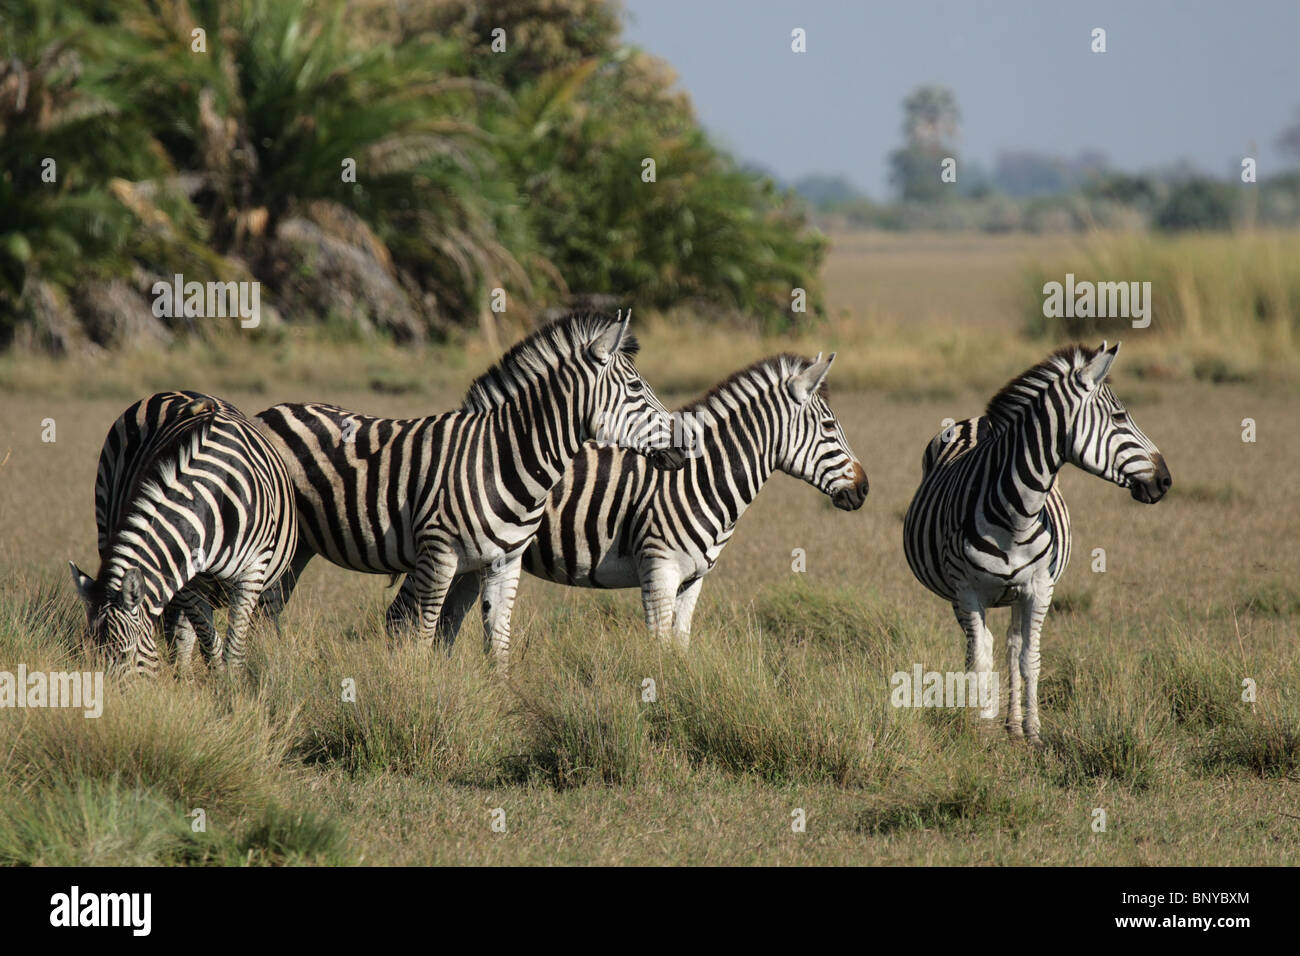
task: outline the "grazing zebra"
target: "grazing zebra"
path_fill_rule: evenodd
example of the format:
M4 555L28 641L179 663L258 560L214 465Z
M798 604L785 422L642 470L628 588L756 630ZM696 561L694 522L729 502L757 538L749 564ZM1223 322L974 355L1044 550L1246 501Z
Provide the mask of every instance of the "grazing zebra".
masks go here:
M986 608L1012 606L1012 622L1007 634L1009 690L1007 732L1037 741L1040 730L1037 695L1040 631L1057 581L1065 569L1070 549L1069 516L1056 485L1057 474L1067 462L1130 490L1132 497L1143 503L1157 503L1173 483L1163 456L1131 419L1106 382L1119 347L1103 344L1097 351L1080 345L1063 348L1008 383L989 403L984 417L955 425L932 440L923 457L923 477L904 520L904 550L915 577L929 589L950 602L967 638L966 668L988 681L991 670L993 638L985 619ZM996 718L999 704L995 698L982 712L982 717ZM1021 708L1022 679L1025 699L1023 719Z
M262 589L286 570L298 532L291 485L285 466L251 421L229 403L197 392L164 392L135 403L112 425L101 452L94 492L100 569L94 579L69 562L74 582L88 613L87 643L94 652L105 654L110 672L155 674L159 663L153 627L166 609L170 624L182 632L179 660L188 663L197 628L204 656L218 669L243 667L246 625ZM230 604L228 632L224 642L211 626L211 604Z
M290 574L264 603L271 614L278 614L307 562L317 553L343 567L362 572L411 575L412 610L421 642L432 642L447 589L456 573L485 570L485 644L502 663L508 658L509 624L523 553L541 521L548 494L586 439L608 435L640 451L652 451L662 467L680 467L684 457L672 448L672 419L632 363L637 347L625 320L583 311L558 320L533 333L472 384L461 409L424 418L399 420L374 418L319 404L279 404L259 414L259 424L288 464L296 490L301 536ZM385 617L391 631L406 623L406 607L395 604Z
M524 569L537 576L568 585L596 588L641 588L647 626L663 640L672 629L679 648L688 647L693 612L706 574L713 568L740 518L774 471L782 471L816 486L844 511L860 508L868 492L867 478L827 400L824 383L835 354L824 361L779 354L734 373L702 398L675 413L692 430L688 462L680 471L666 472L649 467L642 456L608 444L588 442L551 493L537 535L524 556ZM444 611L443 639L452 640L479 590L475 575L458 577ZM397 600L410 605L409 580Z

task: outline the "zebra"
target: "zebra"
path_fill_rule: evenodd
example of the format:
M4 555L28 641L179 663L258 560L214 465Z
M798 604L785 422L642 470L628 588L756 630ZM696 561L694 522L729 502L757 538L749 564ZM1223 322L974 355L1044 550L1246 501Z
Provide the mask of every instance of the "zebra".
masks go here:
M87 613L86 649L106 657L108 670L115 675L156 675L159 657L154 638L155 623L166 612L168 625L181 633L177 662L187 664L198 632L204 657L218 670L243 668L247 622L264 587L277 579L288 566L298 533L288 469L251 421L231 404L200 392L158 392L130 406L111 427L101 451L95 487L95 506L100 569L94 579L69 562L73 580ZM224 642L211 625L211 605L228 603L231 609Z
M269 614L278 615L306 565L316 553L351 571L397 575L410 572L412 600L409 607L394 603L384 618L391 634L408 628L412 611L418 640L431 645L447 590L457 572L487 571L485 578L485 649L503 664L509 656L509 623L524 551L541 521L548 495L586 439L601 436L654 455L656 465L672 469L684 463L680 451L669 447L673 427L667 411L635 368L636 343L625 319L594 312L575 312L542 327L512 349L472 384L460 409L419 419L379 419L316 403L275 405L257 416L261 428L288 464L296 491L301 533L291 572L264 603Z
M544 579L581 588L641 588L646 624L652 633L684 650L689 646L692 616L705 576L714 568L740 517L775 470L801 478L829 496L837 508L856 511L869 493L866 472L850 448L841 424L829 406L824 382L836 355L824 360L784 354L763 359L731 375L699 399L673 414L692 428L691 452L683 469L669 473L648 466L641 455L606 443L588 442L550 494L538 532L524 555L523 570ZM475 575L461 575L453 585L439 636L450 643L479 591ZM397 602L410 606L409 578Z
M1013 614L1007 636L1007 667L1009 679L1008 733L1038 743L1040 732L1037 693L1041 626L1070 554L1070 517L1056 484L1057 473L1067 462L1129 490L1133 498L1148 505L1159 501L1173 484L1165 459L1112 392L1106 378L1120 347L1103 342L1099 350L1080 345L1065 346L1009 382L988 404L985 416L952 426L933 438L923 457L923 478L903 521L904 550L912 572L925 587L950 602L967 640L966 667L983 681L991 679L993 638L985 619L986 608L1010 606ZM995 697L981 709L981 717L996 719L1000 703ZM1022 681L1026 709L1021 710Z

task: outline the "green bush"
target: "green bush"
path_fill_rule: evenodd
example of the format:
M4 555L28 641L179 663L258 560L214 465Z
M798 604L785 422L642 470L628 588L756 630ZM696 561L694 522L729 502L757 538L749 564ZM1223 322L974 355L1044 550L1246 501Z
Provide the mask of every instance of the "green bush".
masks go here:
M1156 211L1153 222L1158 229L1169 231L1204 230L1225 230L1232 224L1235 204L1231 186L1199 178L1175 185L1166 200Z
M621 45L619 10L583 0L494 4L489 14L469 3L414 3L379 28L366 6L338 0L192 0L187 4L129 0L109 6L90 0L0 0L0 89L29 89L27 97L0 95L0 312L0 346L10 343L20 322L38 328L33 340L68 337L57 326L81 320L65 303L99 280L123 279L143 303L154 276L263 281L268 299L293 319L309 321L342 291L348 320L386 330L401 341L477 324L493 288L503 288L523 316L568 297L601 294L660 308L688 302L754 315L767 328L783 328L802 316L791 311L793 288L806 289L810 315L822 310L817 274L825 243L804 221L802 209L768 181L743 170L707 138L663 63ZM509 23L513 47L500 57L482 47L493 23ZM319 247L335 251L327 268L299 258L303 229ZM58 183L41 185L39 157L58 157ZM658 164L654 183L641 180L646 158ZM203 52L192 51L196 27L205 29ZM348 162L355 162L355 183L342 176ZM310 224L280 234L289 220Z

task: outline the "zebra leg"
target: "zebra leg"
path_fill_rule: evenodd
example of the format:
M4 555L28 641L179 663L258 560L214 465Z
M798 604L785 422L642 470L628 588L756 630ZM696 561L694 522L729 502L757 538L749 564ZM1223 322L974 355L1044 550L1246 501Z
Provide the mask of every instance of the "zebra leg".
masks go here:
M1022 736L1021 680L1020 659L1022 644L1022 605L1016 602L1011 609L1011 621L1007 634L1008 712L1005 725L1008 733L1014 737Z
M476 572L469 572L455 577L449 591L438 624L439 640L446 645L449 650L454 644L466 615L479 596L480 589L483 585L483 574ZM516 586L518 578L516 574Z
M470 572L455 576L448 592L438 623L438 638L448 649L452 647L468 610L478 598L481 579L477 573ZM418 610L412 575L407 575L397 595L387 610L385 616L385 631L390 639L396 639L402 631L414 625Z
M213 608L209 601L187 587L174 597L171 606L175 607L179 614L177 621L178 627L189 627L197 637L198 645L205 661L211 666L215 662L219 669L223 643L221 636L213 624ZM185 663L190 659L188 650L185 654ZM177 663L181 663L179 655Z
M458 557L448 546L426 545L419 551L415 570L409 575L414 581L413 588L418 610L418 619L416 637L421 645L432 646L437 636L437 626L446 596L458 566Z
M263 589L256 607L257 611L270 617L279 633L280 629L280 616L291 595L302 572L316 553L300 539L290 565L272 585Z
M397 594L385 613L385 631L390 640L395 639L407 628L414 626L418 611L418 605L415 594L415 577L407 574Z
M687 650L689 646L693 612L703 583L703 576L695 578L681 588L677 596L674 617L674 635L676 646L683 651Z
M977 675L977 686L992 686L992 649L993 639L985 620L985 609L976 601L954 603L954 612L967 637L966 669ZM1000 705L1000 699L995 695L980 712L981 719L996 719Z
M245 636L253 613L263 589L262 571L259 569L240 578L234 585L229 608L229 619L223 656L225 664L232 673L241 671L245 664Z
M173 600L166 608L163 621L163 631L165 644L175 648L175 663L178 670L187 672L190 667L196 636L194 626L177 601Z
M666 645L669 641L672 628L677 594L681 583L680 576L675 566L657 562L647 562L641 569L641 585L643 606L647 628Z
M504 666L508 663L510 636L510 621L522 566L522 553L504 562L494 562L492 567L483 573L482 596L482 615L484 627L485 652L491 652L498 664Z
M1040 667L1040 656L1039 647L1042 624L1050 604L1052 593L1050 587L1045 594L1036 595L1026 603L1022 619L1023 645L1021 649L1020 668L1025 683L1026 709L1023 725L1023 732L1030 742L1036 744L1040 742L1040 723L1038 711L1038 682Z

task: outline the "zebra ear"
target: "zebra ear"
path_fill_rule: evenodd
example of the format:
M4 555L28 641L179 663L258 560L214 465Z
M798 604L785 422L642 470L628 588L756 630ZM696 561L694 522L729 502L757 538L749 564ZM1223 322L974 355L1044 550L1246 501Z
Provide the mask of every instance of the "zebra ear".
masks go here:
M590 347L591 354L599 364L607 364L620 347L627 333L631 315L630 309L626 318L611 326L597 337Z
M143 578L138 568L131 568L124 574L120 595L119 605L128 611L135 611L143 601Z
M69 565L76 589L82 602L88 605L92 602L94 584L94 579L82 572L73 562L69 561Z
M1078 374L1086 387L1090 389L1098 387L1106 378L1117 354L1119 346L1118 342L1113 348L1107 348L1107 344L1104 340L1102 345L1095 355L1079 370Z
M823 361L819 352L818 360L790 380L787 387L791 396L798 405L806 404L822 385L828 373L837 353L833 353Z

